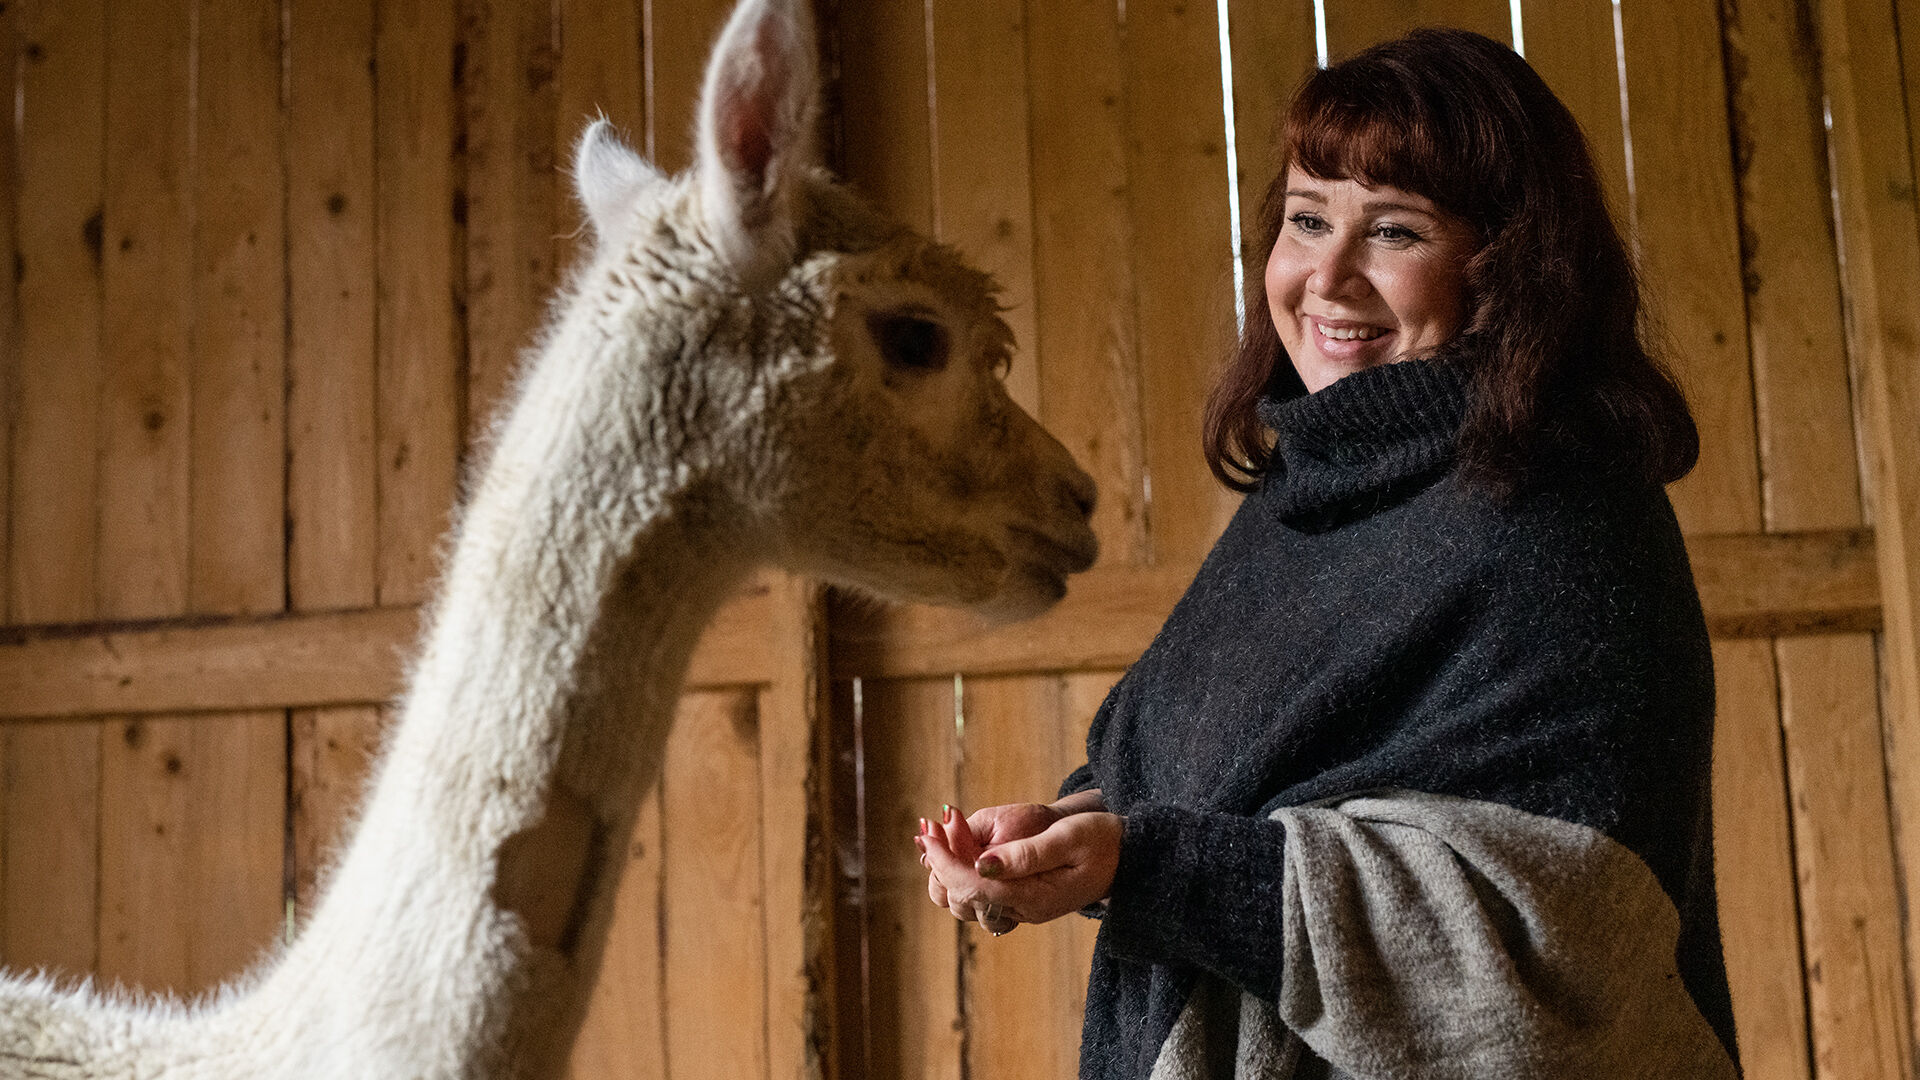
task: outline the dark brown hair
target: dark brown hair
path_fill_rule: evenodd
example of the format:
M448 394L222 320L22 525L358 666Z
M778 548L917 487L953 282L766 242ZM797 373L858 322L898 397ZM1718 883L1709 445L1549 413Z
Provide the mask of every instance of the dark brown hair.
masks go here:
M1499 494L1512 494L1539 462L1563 452L1586 453L1665 484L1687 473L1698 457L1698 435L1682 393L1642 336L1639 289L1633 264L1609 213L1591 154L1574 118L1527 63L1503 44L1466 30L1427 29L1381 44L1306 77L1283 119L1281 167L1261 202L1253 251L1270 252L1282 228L1288 167L1317 178L1393 187L1422 195L1475 229L1480 246L1466 266L1468 323L1434 358L1468 371L1471 402L1457 445L1467 480ZM1269 465L1269 437L1254 408L1264 394L1284 398L1306 393L1272 323L1261 273L1247 275L1245 332L1208 398L1204 447L1212 472L1229 487L1251 491Z

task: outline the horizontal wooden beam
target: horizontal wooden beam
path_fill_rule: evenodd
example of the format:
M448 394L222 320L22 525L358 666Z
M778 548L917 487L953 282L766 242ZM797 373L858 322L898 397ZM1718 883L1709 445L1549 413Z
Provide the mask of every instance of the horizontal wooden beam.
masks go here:
M1710 632L1717 638L1746 638L1879 630L1881 622L1881 600L1874 533L1870 528L1797 533L1696 536L1688 539L1689 555Z
M419 631L419 611L410 606L247 619L15 629L0 638L0 720L85 716L249 710L381 703L398 697ZM689 673L689 689L771 683L771 654L765 642L772 604L768 584L756 581L721 609L696 650Z
M881 678L1113 669L1125 668L1144 650L1191 578L1190 568L1100 568L1073 579L1068 597L1047 613L1024 623L996 626L968 613L922 607L877 607L852 602L833 614L830 654L834 678ZM1871 530L1697 537L1689 538L1689 551L1711 634L1723 638L1871 630L1879 626L1879 591Z
M418 632L418 612L404 607L249 619L15 629L0 639L0 720L77 716L200 712L375 703L395 699ZM1079 576L1061 605L1028 622L996 625L966 613L941 609L842 603L833 612L829 654L834 678L881 678L1121 669L1139 656L1189 581L1188 569L1103 568ZM1718 637L1749 637L1878 629L1879 593L1872 532L1856 531L1693 537L1688 543L1710 630ZM701 640L689 673L689 688L766 684L774 678L768 638L772 601L768 584L758 580L723 608Z

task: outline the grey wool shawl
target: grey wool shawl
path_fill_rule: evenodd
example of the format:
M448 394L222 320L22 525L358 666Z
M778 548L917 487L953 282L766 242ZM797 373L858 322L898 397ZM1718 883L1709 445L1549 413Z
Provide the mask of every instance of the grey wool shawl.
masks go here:
M1261 488L1248 497L1148 650L1107 696L1088 736L1088 762L1062 789L1099 788L1126 823L1118 869L1095 951L1082 1050L1082 1080L1636 1076L1734 1076L1734 1035L1713 899L1709 786L1713 699L1710 650L1678 527L1662 490L1590 454L1549 462L1518 496L1498 500L1461 481L1454 446L1469 400L1458 370L1433 360L1364 369L1310 396L1262 405L1276 436L1275 461Z

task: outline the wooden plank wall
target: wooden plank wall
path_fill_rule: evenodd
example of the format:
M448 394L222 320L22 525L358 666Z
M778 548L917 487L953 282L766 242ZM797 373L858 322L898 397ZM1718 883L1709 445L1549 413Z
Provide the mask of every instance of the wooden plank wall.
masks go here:
M688 162L691 104L725 0L27 0L0 6L0 34L19 109L0 131L0 234L17 270L0 297L1 472L0 961L190 993L239 969L306 904L363 783L467 454L573 249L579 223L561 175L572 136L602 110L668 169ZM1093 925L1075 918L989 940L928 905L907 830L940 807L1046 797L1073 766L1097 703L1146 641L1234 506L1197 458L1198 402L1233 332L1233 262L1257 273L1266 253L1233 248L1271 171L1273 113L1325 43L1335 57L1427 22L1516 39L1509 0L1323 0L1230 0L1222 6L1159 0L825 0L834 164L890 212L965 249L999 277L1022 350L1008 384L1099 479L1102 562L1051 615L998 629L947 612L826 605L805 584L768 578L716 625L630 845L618 919L574 1072L593 1077L1043 1077L1072 1073ZM1913 1076L1915 924L1900 914L1920 884L1920 493L1916 493L1920 244L1911 156L1920 49L1898 49L1897 14L1920 24L1915 0L1522 0L1520 43L1587 128L1706 434L1701 468L1674 489L1717 642L1720 899L1747 1075L1767 1080ZM834 752L831 882L810 876L808 777L821 744Z

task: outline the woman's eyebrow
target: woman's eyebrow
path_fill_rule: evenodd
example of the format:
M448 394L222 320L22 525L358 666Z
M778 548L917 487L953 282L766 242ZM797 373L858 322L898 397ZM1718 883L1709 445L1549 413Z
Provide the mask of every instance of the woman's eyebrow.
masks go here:
M1434 211L1420 206L1387 200L1380 201L1370 201L1363 204L1363 209L1369 212L1394 211L1408 212L1430 217L1435 216Z

